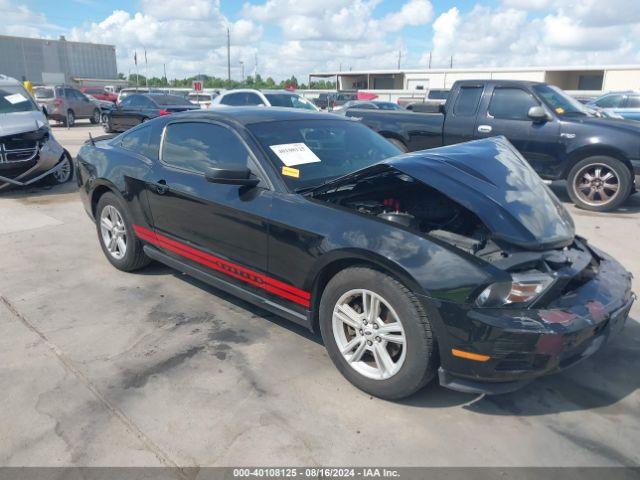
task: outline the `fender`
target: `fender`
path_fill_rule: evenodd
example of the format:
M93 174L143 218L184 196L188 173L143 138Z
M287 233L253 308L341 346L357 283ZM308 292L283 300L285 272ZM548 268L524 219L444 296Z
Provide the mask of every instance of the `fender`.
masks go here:
M617 159L624 163L633 176L633 169L631 164L624 152L617 148L607 144L599 143L597 138L595 138L595 143L587 143L580 146L569 151L563 172L562 178L566 178L569 172L577 162L590 156L600 155L609 156Z

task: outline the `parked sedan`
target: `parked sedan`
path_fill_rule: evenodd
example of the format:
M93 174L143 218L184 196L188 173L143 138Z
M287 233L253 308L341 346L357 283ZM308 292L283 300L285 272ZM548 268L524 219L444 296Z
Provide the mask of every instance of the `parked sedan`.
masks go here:
M98 239L108 261L123 272L140 269L154 259L321 333L330 358L347 380L372 395L395 400L415 392L437 375L441 384L457 390L490 393L508 392L535 378L569 366L594 353L624 325L633 300L630 274L614 259L575 234L573 222L564 207L510 143L501 136L402 156L398 149L364 125L335 115L273 108L231 108L178 114L153 120L116 137L84 145L78 156L80 193L87 212L95 221Z
M156 94L133 94L127 96L113 109L106 113L106 117L104 123L104 129L107 133L122 132L130 128L153 118L181 111L198 109L200 107L193 104L183 97L170 95Z
M625 91L623 92L610 92L595 99L587 103L587 106L602 112L603 116L611 118L622 118L632 120L640 120L640 92L636 91Z

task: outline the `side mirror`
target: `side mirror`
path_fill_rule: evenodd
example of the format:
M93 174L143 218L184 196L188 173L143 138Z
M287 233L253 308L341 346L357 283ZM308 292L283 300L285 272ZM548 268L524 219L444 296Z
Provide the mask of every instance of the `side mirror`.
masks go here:
M543 122L549 120L549 118L544 108L538 105L539 106L534 106L529 109L527 114L529 118L535 122Z
M446 103L441 103L443 104L439 104L437 108L438 112L439 113L444 114L446 113L445 104Z
M259 179L252 175L250 168L241 168L234 165L224 166L209 168L205 175L205 179L209 182L214 183L246 186L254 187L259 184Z

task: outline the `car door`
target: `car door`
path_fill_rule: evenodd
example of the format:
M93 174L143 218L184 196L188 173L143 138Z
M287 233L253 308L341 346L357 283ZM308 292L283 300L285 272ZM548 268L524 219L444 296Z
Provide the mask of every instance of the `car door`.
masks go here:
M478 109L484 90L484 85L480 83L478 84L466 84L459 87L455 100L452 105L447 104L447 110L445 114L443 129L443 145L449 145L464 142L474 138L474 131Z
M559 121L549 114L549 119L544 121L534 121L528 116L529 108L536 106L542 106L546 110L531 92L517 86L505 85L496 85L488 96L488 103L481 111L485 110L485 115L480 114L476 125L476 138L484 138L490 136L503 135L507 138L540 174L550 173L557 164L561 142Z
M147 119L156 118L154 117L158 116L159 109L158 105L152 100L150 98L143 96L139 96L136 100L135 105L137 108L137 115L131 117L131 126L137 125Z
M129 95L122 100L110 114L112 127L116 130L125 130L128 128L127 124L128 120L128 116L132 113L132 103L136 95Z
M262 182L255 188L207 182L204 174L209 168L224 165L249 168L260 176L255 158L241 137L228 126L214 122L186 120L178 120L167 124L162 137L159 161L156 165L153 181L148 186L148 198L155 231L160 237L169 239L164 245L165 253L192 264L243 288L265 294L259 275L267 271L267 220L271 207L272 193L265 176L260 177Z
M73 96L74 96L77 102L77 107L76 116L83 118L89 118L92 114L95 106L88 97L78 90L72 89Z

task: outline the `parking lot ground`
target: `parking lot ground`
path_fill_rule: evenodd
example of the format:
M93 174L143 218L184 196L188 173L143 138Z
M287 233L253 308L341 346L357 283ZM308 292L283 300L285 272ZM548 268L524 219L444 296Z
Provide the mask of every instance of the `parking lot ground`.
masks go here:
M141 272L128 274L117 271L104 259L94 230L71 183L55 188L34 187L0 195L0 212L0 464L4 466L153 466L325 465L430 466L599 466L640 464L638 433L640 429L640 309L636 303L625 330L596 355L571 369L537 381L514 393L493 397L456 393L433 384L403 402L389 402L372 398L347 383L329 361L320 338L295 325L155 263ZM575 219L578 232L616 257L640 279L640 195L636 195L618 212L600 215L578 210L567 204ZM89 131L100 134L100 128L79 125L71 129L53 128L57 139L75 154Z

